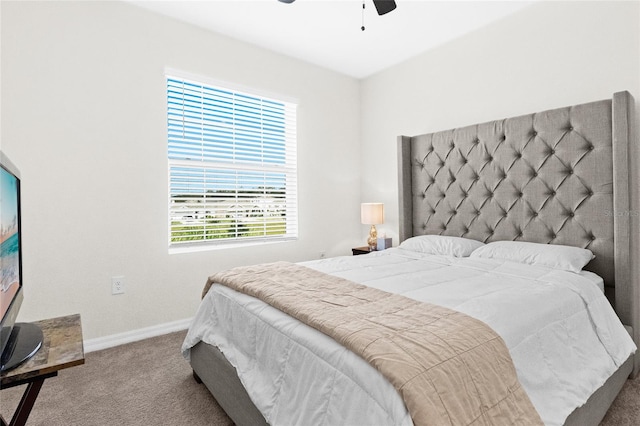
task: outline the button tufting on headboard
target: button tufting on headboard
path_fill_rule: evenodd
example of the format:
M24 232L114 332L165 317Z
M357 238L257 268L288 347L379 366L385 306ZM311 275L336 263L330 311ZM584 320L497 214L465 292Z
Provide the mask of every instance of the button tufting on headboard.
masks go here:
M599 272L607 280L612 278L613 219L603 213L612 202L612 137L606 126L591 119L593 114L610 116L611 102L600 102L549 111L419 136L411 138L411 154L415 166L412 172L414 196L429 203L414 203L414 235L427 234L462 235L482 241L525 239L529 241L588 247L599 255L588 267ZM589 238L597 228L600 236L597 241Z

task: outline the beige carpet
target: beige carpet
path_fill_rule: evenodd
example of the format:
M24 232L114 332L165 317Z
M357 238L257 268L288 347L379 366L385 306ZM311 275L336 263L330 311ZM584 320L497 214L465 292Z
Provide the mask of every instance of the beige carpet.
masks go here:
M33 426L170 425L231 425L232 423L205 388L194 381L189 364L181 355L180 347L186 332L178 332L121 346L87 354L84 365L60 371L58 377L46 379L27 424ZM7 421L18 402L24 387L1 390L0 411Z
M178 332L97 352L87 354L85 365L61 371L58 377L46 380L28 422L30 426L174 425L232 425L230 421L203 385L199 385L193 380L190 367L182 357L179 350L185 332ZM604 420L603 425L640 425L640 379L628 381ZM25 387L17 387L0 391L0 411L8 421Z

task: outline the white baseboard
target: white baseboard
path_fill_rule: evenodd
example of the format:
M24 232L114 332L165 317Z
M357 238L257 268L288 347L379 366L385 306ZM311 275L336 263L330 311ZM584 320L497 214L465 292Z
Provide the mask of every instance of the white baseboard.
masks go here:
M126 332L98 338L90 339L84 341L84 352L86 353L109 348L137 341L170 333L187 329L193 318L189 318L180 320Z

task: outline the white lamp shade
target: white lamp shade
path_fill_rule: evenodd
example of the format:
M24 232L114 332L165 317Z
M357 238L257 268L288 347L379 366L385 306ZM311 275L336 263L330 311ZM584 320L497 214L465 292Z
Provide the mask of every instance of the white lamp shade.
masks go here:
M375 225L384 223L384 207L383 203L361 203L361 223L369 225Z

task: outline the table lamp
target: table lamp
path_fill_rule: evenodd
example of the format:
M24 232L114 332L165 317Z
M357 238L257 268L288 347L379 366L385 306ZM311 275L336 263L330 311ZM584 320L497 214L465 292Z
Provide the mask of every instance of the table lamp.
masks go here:
M371 225L370 232L369 231L368 246L370 251L375 251L377 248L377 231L375 225L384 223L384 208L383 203L361 203L361 224Z

